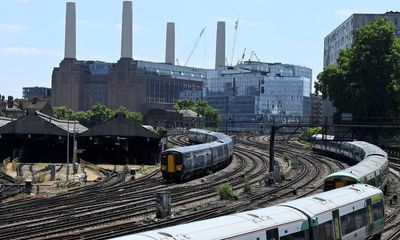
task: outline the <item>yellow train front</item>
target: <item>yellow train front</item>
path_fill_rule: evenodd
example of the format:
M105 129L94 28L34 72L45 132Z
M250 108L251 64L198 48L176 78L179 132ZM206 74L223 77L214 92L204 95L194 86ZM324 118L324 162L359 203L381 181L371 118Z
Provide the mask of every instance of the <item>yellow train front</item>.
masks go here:
M172 149L171 150L167 150L162 153L161 160L161 169L163 178L167 180L173 180L182 181L185 174L183 172L183 167L182 154Z

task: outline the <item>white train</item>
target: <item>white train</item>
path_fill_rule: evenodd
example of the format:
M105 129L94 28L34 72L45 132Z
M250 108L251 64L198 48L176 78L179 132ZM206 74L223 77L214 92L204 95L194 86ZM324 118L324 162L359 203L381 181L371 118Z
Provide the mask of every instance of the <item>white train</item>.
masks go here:
M384 226L384 196L381 190L372 186L364 184L357 184L330 191L269 207L220 217L141 233L115 238L119 240L243 240L316 240L380 239Z
M343 142L336 141L331 137L326 138L334 141L315 141L312 146L314 151L329 153L350 159L357 164L351 167L331 174L326 177L324 181L324 190L326 191L348 185L359 183L366 183L379 188L385 191L386 189L389 173L389 162L387 153L377 146L363 141ZM315 140L320 140L321 136L316 136Z

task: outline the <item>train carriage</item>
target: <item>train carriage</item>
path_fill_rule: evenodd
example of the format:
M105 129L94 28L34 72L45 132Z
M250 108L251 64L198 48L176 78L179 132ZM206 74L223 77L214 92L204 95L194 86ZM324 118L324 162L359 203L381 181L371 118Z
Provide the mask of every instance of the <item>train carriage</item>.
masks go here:
M388 162L386 158L382 156L375 156L371 155L373 156L368 157L356 165L340 171L331 174L326 177L324 181L324 191L326 191L337 188L353 184L360 183L366 183L385 190L387 185L387 177L389 173L389 169Z
M251 240L319 240L379 239L383 231L384 215L383 194L381 190L372 186L361 184L357 184L284 203L274 206L196 222L189 223L117 238L121 240L135 239L146 240Z
M167 180L186 181L195 176L203 175L215 171L224 167L230 163L233 155L233 142L231 138L225 134L199 129L190 129L188 133L188 138L191 143L200 143L202 144L176 148L172 148L164 151L161 156L161 169L163 178Z
M326 177L324 181L324 191L326 191L357 183L367 183L380 188L386 192L389 170L388 157L387 153L377 146L363 141L344 142L322 141L317 141L322 139L321 136L315 136L315 141L312 148L316 151L326 152L345 157L352 160L356 163L354 166L331 174Z

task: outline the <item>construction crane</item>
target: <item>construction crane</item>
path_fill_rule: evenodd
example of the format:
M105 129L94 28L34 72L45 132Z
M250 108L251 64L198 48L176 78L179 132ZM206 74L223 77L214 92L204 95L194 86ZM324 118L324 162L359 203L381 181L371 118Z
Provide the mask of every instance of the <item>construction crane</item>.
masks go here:
M239 19L235 22L234 32L233 45L231 55L230 64L228 65L232 66L233 62L234 55L235 51L236 42L237 38L237 33L238 29Z
M240 60L239 63L243 63L243 61L245 57L246 51L246 46L244 49Z
M254 56L256 58L257 62L260 62L260 60L256 53L253 51L252 51L249 58L249 61L252 61L252 57Z
M188 57L185 62L184 66L187 66L188 62L190 61L190 59L192 56L200 40L206 28L204 27L201 31L197 38L196 39L194 45L191 50L188 56ZM177 58L176 59L177 65L181 65L179 63L179 59L182 55L182 54Z

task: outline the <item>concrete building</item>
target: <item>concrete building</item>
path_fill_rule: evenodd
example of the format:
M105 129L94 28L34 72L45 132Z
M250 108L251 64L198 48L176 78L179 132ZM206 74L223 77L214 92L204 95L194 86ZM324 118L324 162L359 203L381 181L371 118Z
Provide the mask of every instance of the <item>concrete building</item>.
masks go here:
M396 26L396 32L397 36L400 36L400 12L394 12L390 11L383 14L353 14L341 24L334 30L325 37L324 42L324 59L323 63L324 67L331 65L336 65L336 61L340 50L345 48L349 48L352 44L355 30L381 17L386 17L393 22Z
M324 99L323 100L322 95L318 95L312 94L311 97L311 118L313 123L317 123L322 124L326 123L330 124L333 123L333 117L336 112L336 108L332 105L332 102L328 99Z
M35 98L40 101L49 101L51 97L51 89L49 88L44 87L40 87L34 86L36 87L24 87L23 90L23 99L25 99L31 101Z
M52 75L52 95L51 102L53 106L67 106L76 111L89 109L92 105L103 104L113 109L124 106L129 110L143 112L155 108L169 109L175 104L176 100L182 97L192 96L197 99L202 93L203 81L206 77L206 70L202 69L172 65L172 59L174 55L174 24L168 24L166 59L167 63L157 63L134 60L132 50L132 2L124 0L123 7L121 45L121 59L115 63L109 63L98 61L82 61L76 59L76 26L75 3L67 3L66 20L65 56L58 67L54 68Z

